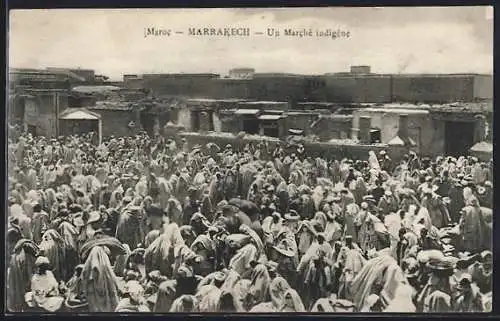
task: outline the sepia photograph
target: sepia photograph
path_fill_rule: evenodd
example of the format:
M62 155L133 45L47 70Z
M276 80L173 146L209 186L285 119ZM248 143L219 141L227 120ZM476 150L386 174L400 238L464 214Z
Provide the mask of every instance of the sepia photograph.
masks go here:
M16 9L8 13L8 84L6 128L7 174L5 272L6 313L202 313L464 313L492 312L493 235L493 6L442 7L201 8L186 9Z

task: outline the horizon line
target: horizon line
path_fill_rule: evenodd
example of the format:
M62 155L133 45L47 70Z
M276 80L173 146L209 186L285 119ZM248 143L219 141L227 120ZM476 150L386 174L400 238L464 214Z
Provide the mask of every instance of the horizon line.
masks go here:
M268 71L258 72L255 68L249 67L232 67L223 72L215 72L211 71L199 72L187 72L183 71L171 72L161 71L126 73L121 73L119 77L138 75L136 76L147 75L180 75L184 74L189 75L216 75L221 76L229 74L229 71L236 69L254 69L254 75L271 74L279 74L295 76L314 76L343 75L382 75L380 76L389 75L484 75L493 76L493 71L489 72L469 71L441 73L421 72L411 72L407 73L401 72L386 72L378 73L380 72L358 73L349 71L334 71L321 73L297 73L282 71ZM71 70L75 71L79 70L86 71L94 71L95 75L111 77L105 74L99 73L98 70L90 68L72 67L21 67L9 66L9 72L16 71L12 69L26 69L36 71L40 71L55 72L65 70Z

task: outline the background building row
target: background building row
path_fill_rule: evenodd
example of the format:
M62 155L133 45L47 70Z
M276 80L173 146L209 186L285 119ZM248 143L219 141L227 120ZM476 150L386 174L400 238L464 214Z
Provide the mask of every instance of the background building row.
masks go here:
M243 132L284 139L288 136L300 136L315 141L335 143L341 140L348 140L367 145L380 144L407 145L424 155L431 156L445 154L462 155L481 142L491 145L493 110L491 75L371 75L367 66L359 66L350 73L329 74L321 76L306 76L282 74L259 74L250 69L234 69L226 79L214 74L182 74L125 76L123 83L110 81L90 70L53 68L44 70L16 69L10 71L9 120L21 125L22 130L49 137L92 130L98 132L99 137L132 135L141 129L153 134L164 132L165 125L181 127L190 132L230 133L234 135ZM246 94L240 97L228 88L224 98L208 98L202 93L215 84L244 84ZM344 97L341 99L295 99L321 92L327 97ZM402 96L407 97L402 104L390 101Z
M159 96L166 95L177 95L195 98L227 99L231 98L279 101L286 101L292 103L311 101L321 102L356 103L388 103L395 102L428 103L470 102L492 99L493 93L492 76L481 74L382 74L370 73L370 66L352 66L351 72L341 73L330 73L322 75L304 75L281 73L258 73L251 69L242 68L230 70L229 76L224 77L218 74L157 74L125 75L122 82L126 88L146 89Z

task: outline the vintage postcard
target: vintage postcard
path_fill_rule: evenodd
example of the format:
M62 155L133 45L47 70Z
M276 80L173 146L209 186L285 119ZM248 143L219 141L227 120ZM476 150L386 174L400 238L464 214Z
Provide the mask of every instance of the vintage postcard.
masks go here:
M11 10L8 23L8 200L6 305L8 312L71 313L128 312L161 313L265 313L492 312L493 95L493 7L469 7L367 7L224 9L89 9Z

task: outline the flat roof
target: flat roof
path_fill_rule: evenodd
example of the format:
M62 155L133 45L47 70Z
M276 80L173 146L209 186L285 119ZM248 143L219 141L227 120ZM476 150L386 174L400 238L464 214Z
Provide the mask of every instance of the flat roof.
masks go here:
M221 81L236 82L240 82L249 81L253 79L250 75L250 77L231 77L227 76L229 77L220 78L216 78L213 80L217 81Z
M160 78L179 77L220 77L220 74L210 73L147 73L142 75L143 78Z
M35 74L52 75L56 76L61 74L60 72L44 70L26 70L12 69L8 71L11 74Z
M50 76L48 75L59 76L64 76L75 79L79 81L85 81L85 78L74 73L74 72L67 69L61 68L34 69L30 68L12 68L9 70L9 74L39 75L43 75Z
M424 77L435 78L458 77L488 76L492 77L492 74L478 73L458 73L440 74L436 74L428 73L430 74L420 73L395 74L385 73L373 73L373 72L365 74L360 74L348 72L341 72L337 73L326 73L322 76L329 77L340 77L338 78L361 77L365 78L374 77L397 77L404 78L419 77L426 78Z
M242 104L253 104L251 105L258 104L288 104L288 102L278 101L249 101L247 102L242 102Z
M192 99L188 99L187 102L243 102L246 100L242 99L219 99L201 98L196 98Z
M341 114L322 114L317 116L319 116L319 118L330 119L349 119L353 117L352 115L348 114L349 115ZM362 110L364 110L363 108Z
M80 109L75 110L67 109L66 111L61 114L59 118L65 120L97 120L100 118L97 114L87 111Z
M297 105L315 105L326 106L339 105L338 103L330 102L297 102Z
M262 115L257 118L260 120L278 120L284 117L283 115Z
M388 113L407 114L419 114L424 115L429 114L429 111L424 109L413 109L393 108L362 108L364 109L359 109L359 111L363 112L371 112L378 113L376 112L384 113Z
M362 103L358 104L358 106L367 108L376 109L411 110L427 110L431 112L463 112L468 113L489 112L493 112L493 104L492 100L488 100L483 102L457 102L453 103L431 104L425 103L421 104L403 103L390 103L384 104L366 103Z
M255 115L259 113L261 111L258 109L238 109L233 113L241 115Z
M380 104L374 103L360 103L357 105L361 106L372 107L372 106L376 107L391 108L427 108L431 106L428 104L424 104L404 103L384 103Z
M472 148L471 146L470 151L477 152L489 152L489 153L493 152L493 144L488 142L479 142L481 143L476 143Z
M72 88L71 90L76 92L87 93L94 93L110 91L116 91L121 89L120 87L107 85L99 86L94 86L88 85L90 86L77 86Z
M285 73L278 73L280 72L275 73L269 72L271 73L256 73L255 72L254 77L258 78L263 77L261 78L268 77L303 77L308 75L303 74Z
M471 73L459 73L439 74L434 74L428 73L430 74L420 73L422 74L417 73L413 74L409 73L410 74L388 74L395 77L447 77L464 76L468 77L473 76L492 76L491 74Z
M301 110L293 109L287 112L288 115L320 115L329 114L332 112L328 109L305 109Z
M72 72L76 71L91 72L95 72L95 70L93 69L74 68L54 67L46 67L46 70L66 71L72 71Z
M27 87L26 90L26 92L34 92L38 93L49 92L53 92L66 93L67 91L66 89L62 88L48 88L44 89L38 88L31 88Z
M264 113L269 114L282 114L285 112L281 110L264 110Z

